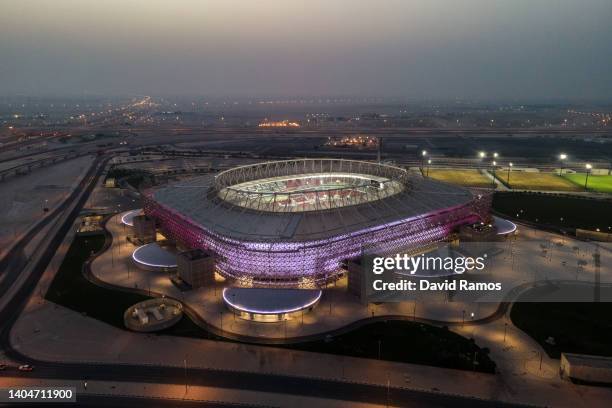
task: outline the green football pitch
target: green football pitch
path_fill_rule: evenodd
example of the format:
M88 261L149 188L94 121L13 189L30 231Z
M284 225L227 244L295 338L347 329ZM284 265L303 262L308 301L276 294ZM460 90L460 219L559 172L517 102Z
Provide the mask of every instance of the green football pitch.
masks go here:
M601 192L612 193L612 175L595 175L591 174L588 178L588 184L587 186L588 190L596 191ZM583 188L585 185L586 173L574 173L562 175L562 176L577 185Z

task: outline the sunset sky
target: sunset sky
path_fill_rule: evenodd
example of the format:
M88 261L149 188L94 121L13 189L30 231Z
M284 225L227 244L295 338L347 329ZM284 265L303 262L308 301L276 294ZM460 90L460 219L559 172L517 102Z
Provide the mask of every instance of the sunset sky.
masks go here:
M612 99L612 1L606 0L279 0L4 0L0 1L0 94L51 95L126 95L295 96L386 96L416 98L540 99Z

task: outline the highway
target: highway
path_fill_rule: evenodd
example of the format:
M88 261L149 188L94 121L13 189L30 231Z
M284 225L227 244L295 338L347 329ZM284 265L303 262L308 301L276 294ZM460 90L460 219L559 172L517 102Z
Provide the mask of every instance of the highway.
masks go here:
M198 401L175 399L167 399L121 396L99 395L83 395L77 397L77 404L73 403L55 403L51 405L52 408L61 407L69 407L74 408L75 404L95 408L99 407L130 408L143 406L150 407L170 408L178 406L186 408L234 408L238 407L245 408L257 408L264 407L264 405L248 404L239 404L227 403L216 401ZM41 404L19 403L18 407L40 407ZM15 407L15 403L7 406Z
M405 407L489 407L516 406L497 402L443 394L433 391L422 391L373 385L266 374L187 368L187 384L191 386L204 386L265 392L369 403L385 405L386 404ZM61 379L81 381L87 380L140 382L155 384L185 384L185 369L181 367L167 367L120 365L50 363L34 362L36 372L20 374L13 372L12 376L20 375L30 378L34 373L36 378L47 379Z
M0 275L6 275L0 284L0 293L5 293L23 269L24 265L21 261L24 261L22 254L25 248L33 238L58 216L64 212L81 194L94 179L97 180L98 175L102 171L107 160L97 159L86 175L75 188L67 198L58 206L46 215L41 221L36 224L15 244L10 253L0 260ZM84 194L82 205L77 205L79 211L87 200L88 194Z

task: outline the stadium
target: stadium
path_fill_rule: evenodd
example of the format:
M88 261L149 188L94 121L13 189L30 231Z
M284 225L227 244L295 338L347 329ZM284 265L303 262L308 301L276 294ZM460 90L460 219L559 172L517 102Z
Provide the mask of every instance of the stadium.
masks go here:
M243 286L308 288L321 286L342 274L344 262L368 253L391 254L443 240L461 225L488 221L492 196L484 191L471 190L428 179L394 166L361 161L334 159L299 159L261 163L234 168L214 175L205 175L152 190L145 194L143 206L145 214L154 219L160 232L186 249L202 249L214 252L217 272Z

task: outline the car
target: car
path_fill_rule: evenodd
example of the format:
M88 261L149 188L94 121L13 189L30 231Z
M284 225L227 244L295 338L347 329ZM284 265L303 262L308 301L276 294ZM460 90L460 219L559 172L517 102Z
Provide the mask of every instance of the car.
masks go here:
M21 365L18 367L19 371L29 372L33 370L33 366L32 366L28 364L23 364L25 365Z

